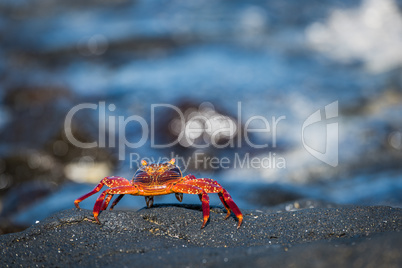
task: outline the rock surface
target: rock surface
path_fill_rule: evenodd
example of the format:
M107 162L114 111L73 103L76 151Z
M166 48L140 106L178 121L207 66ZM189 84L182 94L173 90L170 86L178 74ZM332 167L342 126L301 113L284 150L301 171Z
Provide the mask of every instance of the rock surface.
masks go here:
M336 266L343 267L397 267L402 265L402 258L400 253L402 242L402 209L381 206L374 207L345 206L312 208L278 212L255 210L243 210L245 217L244 223L240 229L236 229L236 221L233 216L224 222L225 211L219 207L212 208L210 221L204 229L200 230L202 219L201 207L197 205L187 205L167 204L137 211L106 211L100 214L101 225L94 223L91 211L74 209L62 211L54 215L22 232L0 236L0 247L1 251L0 266L103 266L144 266L148 267L217 266L227 264L231 267L241 267L247 265L262 267L272 266L311 267Z

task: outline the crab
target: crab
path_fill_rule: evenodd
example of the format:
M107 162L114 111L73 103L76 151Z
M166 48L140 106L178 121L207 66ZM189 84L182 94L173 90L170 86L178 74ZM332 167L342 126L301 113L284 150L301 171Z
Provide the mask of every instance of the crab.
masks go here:
M149 163L142 159L141 165L134 175L133 179L130 181L122 177L112 176L103 178L98 185L90 192L82 196L74 201L75 206L80 209L79 203L87 198L100 191L105 184L109 189L103 191L97 199L94 206L93 213L95 220L100 224L98 216L101 211L106 210L114 194L120 194L111 205L110 210L126 195L145 196L146 204L148 208L152 207L155 195L165 195L174 193L177 199L181 202L183 199L183 194L197 194L202 202L203 220L201 228L204 228L209 218L210 213L209 198L208 193L217 193L223 205L227 211L225 219L229 218L232 211L238 219L237 229L241 227L243 216L240 210L233 200L228 191L221 186L217 181L209 178L197 178L192 175L187 175L183 177L180 169L175 163L174 158L169 161L161 163Z

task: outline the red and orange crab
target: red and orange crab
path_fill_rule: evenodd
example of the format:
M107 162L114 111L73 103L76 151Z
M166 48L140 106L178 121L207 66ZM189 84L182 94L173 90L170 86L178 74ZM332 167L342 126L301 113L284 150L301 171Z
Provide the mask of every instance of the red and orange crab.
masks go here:
M82 196L74 201L76 207L79 208L79 203L90 196L100 191L105 184L109 189L103 191L96 201L94 206L93 213L95 220L99 223L98 215L101 211L106 209L114 194L120 194L111 205L110 210L127 194L145 196L147 207L153 206L153 197L159 195L163 195L175 193L176 198L181 202L183 198L183 193L190 194L198 194L202 203L203 217L203 223L200 229L204 228L209 218L210 213L209 198L208 193L217 193L220 199L227 211L226 220L231 214L231 210L235 214L238 220L237 229L242 225L243 215L227 191L217 181L207 178L197 178L191 174L183 177L180 168L175 163L175 159L171 159L170 161L162 163L149 163L144 160L141 161L142 166L137 170L131 182L124 178L112 176L106 177L90 192Z

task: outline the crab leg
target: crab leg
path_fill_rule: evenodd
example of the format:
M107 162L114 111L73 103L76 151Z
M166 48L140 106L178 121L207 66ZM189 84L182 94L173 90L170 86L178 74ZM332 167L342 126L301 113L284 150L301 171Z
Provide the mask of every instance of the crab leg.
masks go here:
M110 176L112 177L106 177L103 179L101 181L92 191L82 196L74 201L75 206L80 209L79 204L79 203L87 198L100 191L101 188L105 185L111 188L119 186L131 186L131 184L127 179L120 177Z
M116 199L115 199L110 208L110 210L113 210L114 206L124 197L124 194L119 195Z
M208 178L204 178L198 179L194 176L193 175L189 175L186 177L190 180L196 180L192 183L195 184L200 181L209 183L219 187L223 189L223 187L216 181L212 179ZM225 220L228 219L231 214L231 210L230 208L224 199L223 194L220 192L218 192L218 195L222 203L226 209L227 211L227 215L225 216Z
M100 222L98 218L99 212L100 212L103 205L104 199L108 190L104 190L106 191L103 191L96 201L94 206L93 213L95 219L100 225Z
M106 196L106 195L123 194L130 194L135 195L138 193L138 189L134 186L120 186L122 187L117 187L105 190L101 194L96 201L94 206L93 213L95 219L100 225L100 222L98 218L99 213L102 209L104 206L104 200Z
M243 216L240 210L233 200L229 193L228 193L226 189L222 188L222 193L217 194L220 195L222 195L225 202L228 206L234 213L238 219L238 224L237 228L240 228L241 225L243 220ZM225 219L229 218L228 217L228 215L227 215ZM230 211L228 211L229 216L230 215ZM221 199L222 201L222 198Z
M208 178L203 178L197 179L195 176L191 175L187 175L184 179L193 180L192 182L186 181L188 182L196 185L198 181L209 183L219 187L223 188L218 182L212 179ZM226 209L227 211L227 215L225 216L225 220L229 218L231 214L231 210L230 208L224 199L223 194L220 192L218 192L218 195L222 203ZM201 197L200 198L201 200Z
M183 183L197 186L203 189L208 193L218 193L218 195L225 208L227 209L227 214L225 218L226 220L230 215L232 210L238 219L238 227L236 228L240 228L241 225L243 220L243 216L240 210L235 203L230 195L227 190L223 188L220 184L215 181L211 179L205 178L202 178L198 179L190 179L183 182Z
M109 203L113 196L112 194L110 195L108 195L105 200L104 202L101 210L106 210L107 207Z
M224 198L222 193L218 193L218 195L222 203L227 211L227 213L225 217L225 220L229 218L231 214L231 210L230 208L224 199Z
M209 218L210 213L209 198L209 197L206 192L201 188L193 185L189 185L185 183L178 183L172 187L172 191L175 193L197 194L201 194L201 198L203 214L203 223L200 229L204 228Z

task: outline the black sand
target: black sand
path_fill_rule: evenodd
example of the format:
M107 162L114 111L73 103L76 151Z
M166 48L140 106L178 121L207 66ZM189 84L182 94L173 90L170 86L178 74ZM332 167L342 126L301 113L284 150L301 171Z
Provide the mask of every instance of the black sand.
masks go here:
M236 220L233 216L224 222L225 212L220 208L212 208L210 221L204 229L200 230L202 222L202 213L199 205L160 205L149 209L142 209L138 211L106 211L100 214L101 225L94 223L91 211L74 209L62 211L22 232L0 236L0 246L1 252L0 267L15 266L115 266L125 267L142 266L150 267L221 266L226 264L232 267L243 267L249 265L260 267L402 267L402 209L381 206L373 207L346 206L311 208L279 213L270 211L250 210L243 210L245 221L240 229L236 229Z

